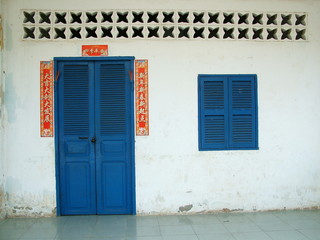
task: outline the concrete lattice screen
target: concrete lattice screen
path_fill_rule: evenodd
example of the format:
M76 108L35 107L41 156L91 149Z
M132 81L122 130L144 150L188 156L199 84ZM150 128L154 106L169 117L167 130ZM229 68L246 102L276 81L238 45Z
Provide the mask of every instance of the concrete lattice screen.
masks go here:
M61 40L106 39L165 39L180 40L184 39L189 40L243 40L266 41L305 41L308 39L307 34L307 13L243 12L217 11L142 10L110 10L88 11L57 11L35 10L22 10L21 12L23 21L22 25L23 29L23 40Z

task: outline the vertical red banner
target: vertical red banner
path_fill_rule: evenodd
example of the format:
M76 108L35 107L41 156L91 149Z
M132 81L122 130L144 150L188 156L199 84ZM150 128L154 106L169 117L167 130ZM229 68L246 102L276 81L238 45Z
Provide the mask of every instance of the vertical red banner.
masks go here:
M139 136L148 136L149 134L149 107L148 84L148 60L135 60L135 87L136 109L136 135Z
M53 77L53 62L51 61L41 61L40 64L40 121L41 137L53 137L53 126L54 122L53 115L53 94L54 90Z

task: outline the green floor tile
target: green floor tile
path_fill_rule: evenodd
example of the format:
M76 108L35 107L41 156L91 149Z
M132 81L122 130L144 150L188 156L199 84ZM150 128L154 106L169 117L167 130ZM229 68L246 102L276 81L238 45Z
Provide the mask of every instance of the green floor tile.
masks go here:
M266 232L271 238L273 240L310 240L306 236L299 232L295 230L291 230L293 231L280 231Z
M270 236L263 232L244 232L240 233L233 233L233 237L234 236L236 240L272 240Z

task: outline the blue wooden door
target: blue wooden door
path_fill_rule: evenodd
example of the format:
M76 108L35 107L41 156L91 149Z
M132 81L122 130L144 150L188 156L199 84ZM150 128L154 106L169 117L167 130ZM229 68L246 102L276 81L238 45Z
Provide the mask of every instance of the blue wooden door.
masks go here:
M117 58L55 58L56 73L58 77L57 86L57 121L56 126L58 166L57 171L60 175L58 179L60 196L59 200L61 215L86 214L133 214L135 210L134 203L134 179L133 102L133 83L130 78L133 65L133 58Z

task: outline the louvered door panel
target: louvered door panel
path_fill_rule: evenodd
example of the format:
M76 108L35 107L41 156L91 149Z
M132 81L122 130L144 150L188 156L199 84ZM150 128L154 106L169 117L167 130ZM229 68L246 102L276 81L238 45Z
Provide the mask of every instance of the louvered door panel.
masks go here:
M127 214L132 212L131 181L131 168L130 125L131 117L129 109L130 108L129 101L131 92L129 74L129 64L124 62L115 63L111 62L108 63L102 62L96 65L96 90L97 142L97 174L98 210L98 214Z
M89 65L64 65L64 76L63 87L64 91L63 100L63 113L64 117L63 119L64 135L83 135L88 136L89 132L89 107L90 109L89 100Z
M126 73L124 64L102 64L100 67L100 90L98 90L100 93L100 102L98 103L100 106L100 118L101 134L115 135L116 134L126 134L126 94L126 83L127 85L125 74L128 74L128 69Z
M230 108L230 147L243 148L254 148L256 145L256 125L256 117L255 94L255 77L247 75L248 76L236 76L230 77L230 85L229 92L231 97Z
M86 62L80 63L74 62L61 63L57 66L61 75L59 79L59 94L61 94L59 105L59 132L60 166L61 198L62 203L61 208L62 215L77 214L95 214L96 205L95 188L95 174L94 147L89 141L89 137L94 134L94 128L92 127L94 122L91 106L93 103L92 95L93 77L93 64Z

